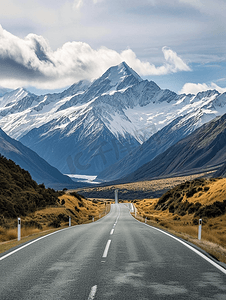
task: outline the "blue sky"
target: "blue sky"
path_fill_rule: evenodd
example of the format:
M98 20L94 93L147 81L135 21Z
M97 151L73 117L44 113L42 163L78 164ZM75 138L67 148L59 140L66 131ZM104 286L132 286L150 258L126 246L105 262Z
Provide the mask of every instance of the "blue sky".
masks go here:
M92 80L102 75L110 66L118 64L122 61L126 61L142 78L155 81L162 88L167 88L177 92L195 93L208 89L217 89L221 92L226 91L226 76L225 72L226 62L226 0L220 0L88 0L0 0L0 86L11 88L23 86L38 93L63 89L82 79Z

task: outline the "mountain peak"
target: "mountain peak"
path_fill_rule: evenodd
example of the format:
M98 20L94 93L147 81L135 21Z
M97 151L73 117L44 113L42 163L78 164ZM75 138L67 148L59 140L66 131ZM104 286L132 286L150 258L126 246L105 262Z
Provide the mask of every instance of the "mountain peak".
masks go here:
M142 81L143 81L141 77L131 68L124 62L123 62L118 65L110 67L102 76L93 82L89 89L85 94L85 98L82 100L85 102L89 99L93 99L102 95L106 95L107 94L112 95L116 92L121 90L125 90L130 87L136 85Z
M105 85L105 92L110 92L117 91L128 88L129 87L142 81L142 78L131 68L124 62L123 62L118 65L109 68L100 78L96 80L94 84L100 86L101 84L101 86Z
M111 85L114 85L115 87L115 83L120 83L130 76L131 80L132 78L139 82L143 80L142 79L133 69L128 66L126 62L123 62L118 65L112 67L107 70L103 76L107 74L107 78L111 81Z

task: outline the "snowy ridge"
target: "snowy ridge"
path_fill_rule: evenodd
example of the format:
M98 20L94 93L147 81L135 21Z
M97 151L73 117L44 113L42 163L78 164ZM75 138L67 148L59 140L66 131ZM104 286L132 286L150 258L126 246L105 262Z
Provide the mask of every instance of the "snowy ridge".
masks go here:
M169 90L163 90L153 81L143 80L124 62L119 65L110 68L98 79L92 83L84 81L74 84L62 93L50 94L39 96L30 93L23 89L17 89L0 97L0 127L13 138L20 140L58 168L60 159L60 170L70 174L67 161L68 156L76 158L78 167L88 158L87 153L98 160L92 164L97 173L107 166L106 160L103 153L114 154L114 159L109 158L109 162L113 163L140 144L144 143L153 135L177 118L182 117L181 122L186 121L187 115L192 115L194 121L191 127L187 129L187 134L213 118L226 112L226 93L220 94L214 90L203 92L196 95L179 95ZM65 144L74 148L72 149L65 148ZM98 175L90 171L88 175ZM97 146L98 140L103 149ZM126 150L120 150L126 145ZM59 153L65 153L62 158ZM45 154L47 148L50 152Z

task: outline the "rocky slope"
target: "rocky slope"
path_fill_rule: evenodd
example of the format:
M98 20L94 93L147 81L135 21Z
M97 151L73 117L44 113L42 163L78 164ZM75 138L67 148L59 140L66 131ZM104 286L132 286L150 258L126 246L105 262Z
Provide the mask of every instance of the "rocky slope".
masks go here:
M181 140L161 154L132 173L120 180L123 182L130 182L150 179L156 177L162 177L193 174L209 170L214 170L216 169L226 162L226 113L221 117L219 117L203 125L188 136Z

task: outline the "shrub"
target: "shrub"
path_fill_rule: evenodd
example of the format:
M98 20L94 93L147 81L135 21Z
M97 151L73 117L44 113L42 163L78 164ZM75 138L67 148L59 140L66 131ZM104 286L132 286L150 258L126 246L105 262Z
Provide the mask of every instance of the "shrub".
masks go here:
M204 217L213 218L219 216L220 216L226 213L226 200L225 200L222 202L217 201L210 205L200 207L198 211L195 213L195 217L198 216L203 218Z
M209 187L207 186L206 187L205 185L204 190L206 193L209 189Z
M59 228L61 225L60 219L59 218L55 218L52 222L49 223L49 227Z
M57 192L50 188L46 189L43 183L39 185L33 180L28 172L22 169L12 161L5 158L0 155L0 207L1 215L6 218L15 218L21 216L25 216L30 213L35 211L36 209L45 207L49 205L53 205L57 203L59 195L63 192Z
M79 207L84 207L84 203L81 201L78 202Z
M61 221L67 222L69 220L69 216L65 214L62 213L58 215L58 219Z
M194 225L198 225L199 224L199 220L196 218L195 217L192 221L192 222Z
M173 204L171 204L169 208L169 212L172 213L174 213L175 209Z
M188 198L191 197L196 193L197 193L197 189L195 187L193 188L186 193L186 195Z
M75 212L76 210L79 214L80 210L77 206L73 207L75 208Z
M38 222L36 220L32 220L26 221L27 220L23 221L23 224L24 226L33 227L37 228L41 230L42 229L42 225Z

